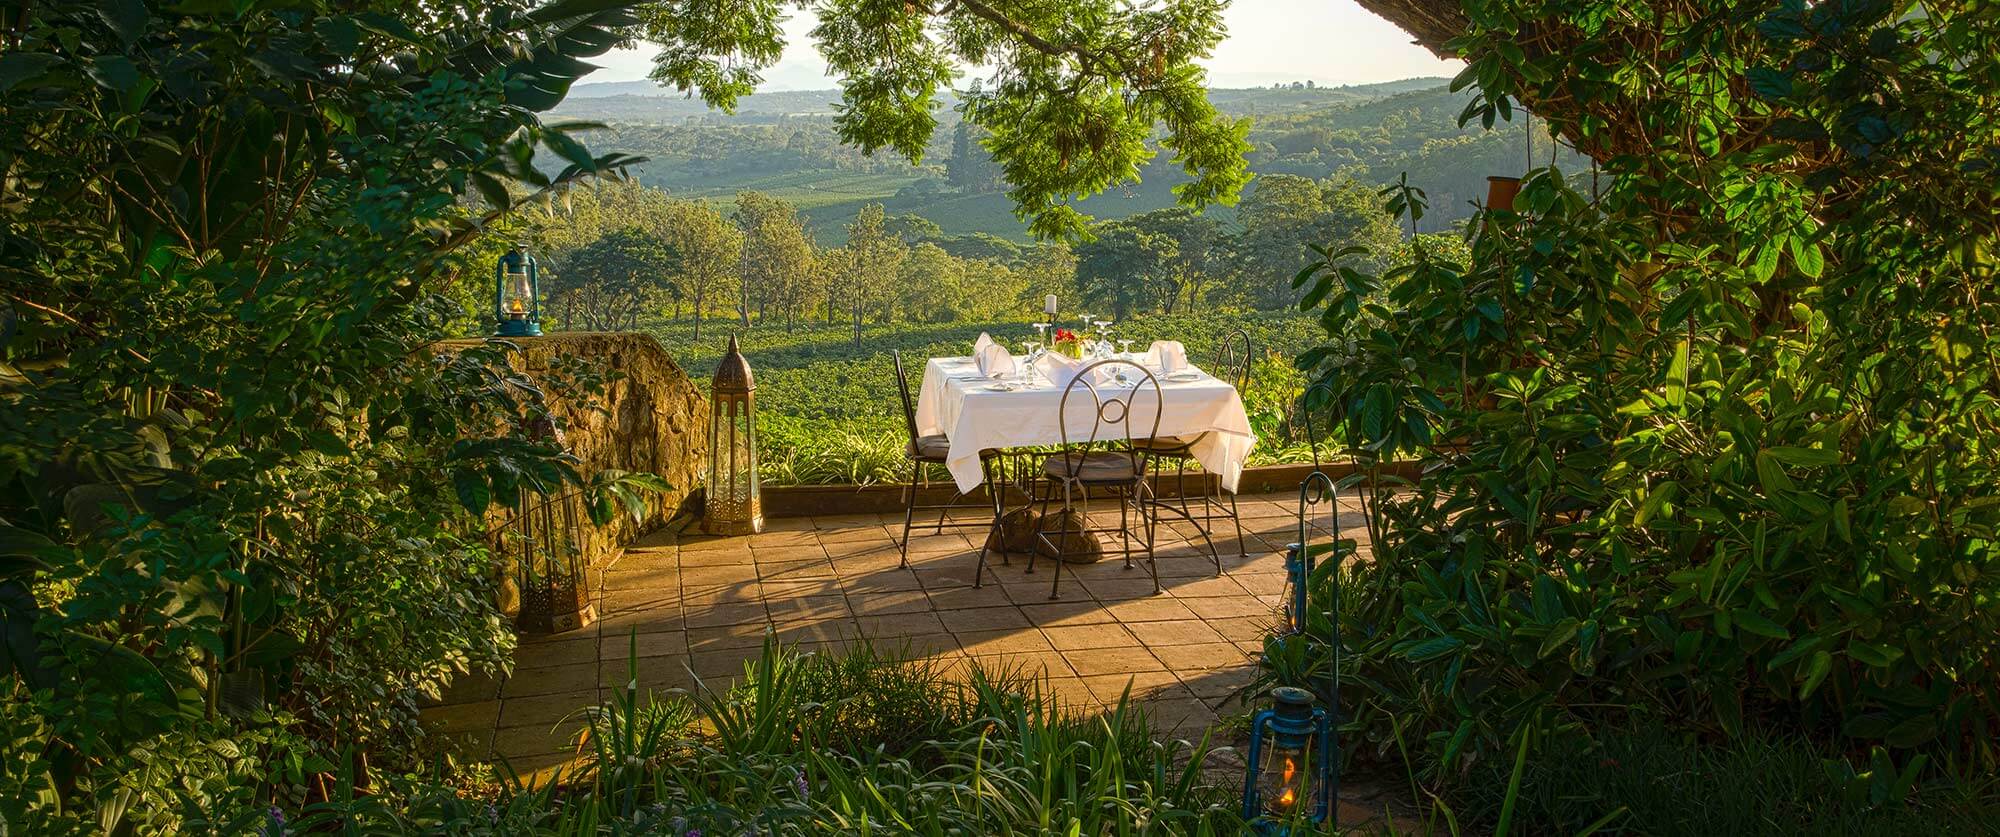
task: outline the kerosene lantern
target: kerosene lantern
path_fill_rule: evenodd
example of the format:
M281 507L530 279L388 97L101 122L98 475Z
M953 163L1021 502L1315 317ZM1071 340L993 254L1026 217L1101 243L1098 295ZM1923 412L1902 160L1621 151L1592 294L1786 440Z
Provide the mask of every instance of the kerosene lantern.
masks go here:
M495 275L495 302L496 336L507 337L540 336L542 332L539 320L538 277L538 262L528 251L526 242L522 242L498 260Z
M1331 718L1325 709L1315 706L1312 692L1298 687L1278 687L1271 692L1273 706L1258 711L1252 718L1249 751L1247 755L1243 816L1258 833L1278 837L1307 832L1327 820L1333 809L1334 764L1339 757L1332 744Z

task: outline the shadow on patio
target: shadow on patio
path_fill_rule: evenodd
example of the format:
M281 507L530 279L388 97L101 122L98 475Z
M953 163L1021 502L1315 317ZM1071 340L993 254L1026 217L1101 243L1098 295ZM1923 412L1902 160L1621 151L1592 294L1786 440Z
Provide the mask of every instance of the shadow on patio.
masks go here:
M580 631L523 640L511 678L461 680L424 716L472 756L504 758L522 774L560 764L572 756L577 711L603 701L625 680L634 643L642 689L692 689L697 679L716 689L742 673L744 661L756 657L767 631L803 650L832 650L862 639L962 668L975 660L991 669L1012 667L1046 677L1059 702L1085 712L1113 703L1128 686L1162 734L1195 739L1222 715L1243 710L1232 698L1254 675L1255 659L1281 608L1284 545L1296 538L1295 497L1275 494L1241 497L1242 542L1225 521L1216 538L1225 570L1219 575L1195 531L1183 524L1161 526L1158 563L1163 593L1155 595L1143 564L1128 569L1117 559L1065 567L1060 600L1050 601L1051 566L1044 560L1028 575L1024 555L989 560L985 587L972 588L978 533L915 534L908 569L898 569L900 514L773 519L765 533L745 537L653 536L633 545L601 575L600 621ZM1345 499L1339 521L1343 535L1365 542L1358 509Z

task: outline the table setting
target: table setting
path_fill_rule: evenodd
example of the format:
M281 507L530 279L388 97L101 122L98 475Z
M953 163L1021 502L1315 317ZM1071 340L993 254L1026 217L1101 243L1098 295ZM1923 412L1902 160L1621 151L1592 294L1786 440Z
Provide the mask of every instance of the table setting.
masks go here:
M1187 350L1178 340L1153 341L1144 351L1132 352L1132 339L1115 339L1114 323L1083 315L1088 330L1054 329L1051 322L1034 323L1039 339L1024 340L1020 357L986 332L979 335L968 355L930 358L926 363L915 414L919 434L942 434L951 442L946 467L961 490L971 491L985 480L980 451L1063 444L1063 422L1059 416L1065 391L1072 391L1068 405L1071 443L1089 434L1094 405L1083 384L1072 385L1076 376L1101 359L1127 360L1147 371L1160 386L1158 435L1196 438L1191 455L1218 478L1223 488L1233 492L1255 440L1240 394L1231 382L1217 378L1188 360ZM1141 433L1152 426L1154 405L1150 391L1134 394L1146 379L1130 366L1119 364L1094 370L1089 385L1101 398L1129 401L1131 432ZM1099 437L1114 437L1124 432L1122 428ZM1047 305L1053 321L1054 298Z

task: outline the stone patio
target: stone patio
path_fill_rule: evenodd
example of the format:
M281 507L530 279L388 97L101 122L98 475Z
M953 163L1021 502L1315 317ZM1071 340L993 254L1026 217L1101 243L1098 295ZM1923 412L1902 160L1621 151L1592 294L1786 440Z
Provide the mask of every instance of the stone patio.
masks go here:
M659 535L639 541L600 575L599 622L577 632L522 640L513 676L500 681L467 677L424 715L473 757L501 757L524 775L568 760L578 710L601 702L626 678L635 643L640 686L655 689L717 688L741 674L746 659L756 656L767 631L806 650L832 650L862 638L957 666L1011 667L1046 677L1060 701L1086 712L1116 701L1126 689L1148 708L1161 734L1195 738L1222 715L1244 711L1232 695L1253 677L1255 657L1282 607L1284 544L1296 539L1295 495L1240 497L1243 539L1224 520L1216 537L1225 570L1219 575L1194 529L1183 524L1162 525L1157 559L1163 592L1155 595L1143 564L1127 569L1119 559L1065 567L1060 600L1050 601L1051 565L1044 560L1028 575L1024 554L990 559L985 586L971 587L981 531L921 531L912 538L909 569L898 569L900 514L771 519L765 533L735 538ZM1364 540L1358 508L1347 504L1339 517L1344 536Z

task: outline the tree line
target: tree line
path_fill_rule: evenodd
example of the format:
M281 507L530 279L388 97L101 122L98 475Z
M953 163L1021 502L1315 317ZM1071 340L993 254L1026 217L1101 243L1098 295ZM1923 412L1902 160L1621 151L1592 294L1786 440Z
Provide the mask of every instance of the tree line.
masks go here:
M545 318L556 328L572 330L630 330L651 319L691 320L698 340L702 322L726 316L746 327L766 325L791 329L806 321L850 322L857 340L865 323L930 323L1008 319L1039 310L1042 297L1051 293L1121 319L1149 313L1177 313L1211 309L1276 309L1298 302L1290 279L1315 246L1365 247L1356 264L1375 267L1403 246L1400 231L1382 211L1376 189L1347 176L1317 180L1293 174L1259 178L1232 216L1171 208L1094 224L1082 241L1023 245L987 234L949 235L923 216L886 214L881 204L866 204L844 225L845 241L833 246L816 240L793 203L760 192L742 191L731 205L680 199L628 180L578 187L495 235L494 250L518 240L527 242L541 263Z

